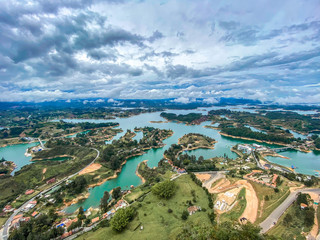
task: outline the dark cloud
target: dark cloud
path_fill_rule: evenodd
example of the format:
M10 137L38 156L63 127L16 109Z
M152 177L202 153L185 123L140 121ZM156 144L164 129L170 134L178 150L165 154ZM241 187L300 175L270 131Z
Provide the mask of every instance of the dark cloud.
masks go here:
M153 33L153 35L148 38L148 41L152 43L157 40L163 38L164 36L162 33L157 30Z

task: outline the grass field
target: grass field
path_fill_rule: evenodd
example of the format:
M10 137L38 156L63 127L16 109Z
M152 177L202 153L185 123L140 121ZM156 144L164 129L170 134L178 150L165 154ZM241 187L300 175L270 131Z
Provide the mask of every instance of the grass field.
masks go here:
M197 212L191 216L190 215L186 221L181 220L181 213L189 207L186 201L194 199L193 198L190 190L195 190L196 201L195 205L199 206L203 209L208 209L208 201L207 196L203 189L195 184L188 175L184 175L175 180L178 187L174 196L168 200L161 200L151 193L146 196L142 202L135 202L133 206L137 207L137 215L124 232L120 233L114 232L111 227L101 228L93 232L92 231L77 238L85 240L90 239L94 240L103 239L150 239L174 239L179 233L184 225L190 226L191 223L211 224L207 215L208 210L205 212L203 211ZM173 209L172 213L168 213L168 209ZM140 229L139 225L143 226L143 230Z
M8 218L6 217L0 217L0 229L1 227L4 223L5 223Z
M244 211L246 207L246 199L245 197L246 193L246 189L244 188L242 188L239 193L237 197L237 204L229 211L220 215L219 220L219 222L232 221L232 222L237 221Z
M261 223L266 217L270 215L273 210L277 207L287 198L290 193L289 191L289 187L285 186L286 185L280 187L278 193L275 193L274 189L254 182L250 181L254 189L259 200L259 205L256 223L257 224ZM267 197L268 195L269 200L265 200L266 195Z

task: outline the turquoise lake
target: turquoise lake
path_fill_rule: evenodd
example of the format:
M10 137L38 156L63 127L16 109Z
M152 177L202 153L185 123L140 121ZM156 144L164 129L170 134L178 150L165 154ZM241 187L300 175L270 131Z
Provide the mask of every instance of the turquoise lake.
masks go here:
M140 127L149 126L164 129L170 129L174 131L174 135L163 141L166 145L162 148L149 150L143 155L130 158L123 167L117 178L108 181L101 185L89 190L91 196L83 201L65 208L65 213L72 213L81 206L86 209L90 207L98 207L104 191L109 191L119 186L123 189L129 189L131 185L136 186L141 185L141 180L135 173L137 166L141 161L148 160L148 167L156 167L158 163L163 157L164 151L169 148L171 144L177 143L179 138L188 133L199 133L214 138L217 142L214 149L199 149L187 152L190 154L207 158L226 155L231 158L236 158L236 154L230 150L232 146L241 143L254 143L254 141L249 141L225 137L220 135L218 130L206 128L203 127L211 122L205 122L200 125L194 125L190 126L180 123L173 122L165 123L150 123L150 121L166 121L160 116L160 112L142 114L128 118L121 118L109 120L85 119L62 119L67 122L93 122L97 123L106 122L117 122L121 125L118 127L124 130L113 138L118 139L125 134L127 129L133 130L136 127ZM305 153L292 150L280 153L290 159L270 157L266 158L271 162L290 167L293 165L298 168L295 170L300 173L314 175L316 170L320 170L320 152ZM26 158L24 154L27 148L38 143L23 144L0 148L0 157L4 157L8 160L14 161L20 168L24 165L29 164L30 158ZM196 112L205 114L211 109L183 110L170 110L166 111L178 114L186 114L192 112ZM142 133L138 132L134 139L139 140L142 138ZM272 145L257 143L271 147L277 147L276 145ZM240 107L238 110L243 111L248 110ZM108 145L110 142L106 142Z

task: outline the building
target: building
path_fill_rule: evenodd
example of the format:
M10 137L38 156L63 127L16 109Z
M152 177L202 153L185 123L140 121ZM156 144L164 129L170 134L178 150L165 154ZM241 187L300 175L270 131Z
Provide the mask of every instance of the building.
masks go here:
M201 207L197 206L191 206L187 209L189 213L189 215L195 214L194 213L201 210Z
M3 212L7 213L10 212L14 211L14 207L13 209L11 205L7 205L3 208Z
M34 193L34 190L32 189L30 189L26 191L25 194L26 195L30 195Z
M103 214L103 219L106 218L109 220L115 213L116 211L113 209L109 211L108 212Z
M97 218L93 218L91 221L91 224L93 224L99 221L99 217L95 217Z
M250 154L252 151L252 149L250 145L243 144L239 144L237 148L237 149L243 153Z
M32 217L36 217L39 213L36 211L34 211L31 215Z
M21 223L23 222L27 222L30 221L30 217L23 217L23 214L18 214L20 215L15 215L17 216L13 217L12 223L11 221L10 227L17 228L19 228Z
M303 203L300 204L300 209L304 209L308 207L308 205Z
M49 180L45 183L50 184L56 182L56 180L57 179L53 178Z
M128 204L123 200L122 199L120 200L116 203L114 207L116 211L121 208L123 208L127 207Z
M23 211L26 212L27 212L36 206L37 202L35 199L34 201L30 201L24 208Z

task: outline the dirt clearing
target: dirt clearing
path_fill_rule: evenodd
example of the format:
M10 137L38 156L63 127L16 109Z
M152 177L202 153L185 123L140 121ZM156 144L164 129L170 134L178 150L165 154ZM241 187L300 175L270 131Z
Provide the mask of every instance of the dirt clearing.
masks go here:
M103 165L96 163L94 163L90 165L82 170L79 174L80 175L81 175L93 172L101 168L102 166Z
M240 184L246 188L246 198L247 204L245 209L243 213L240 217L241 218L245 218L252 223L253 223L256 221L258 208L258 204L259 202L255 192L251 184L245 180L240 180L236 183L239 184Z

